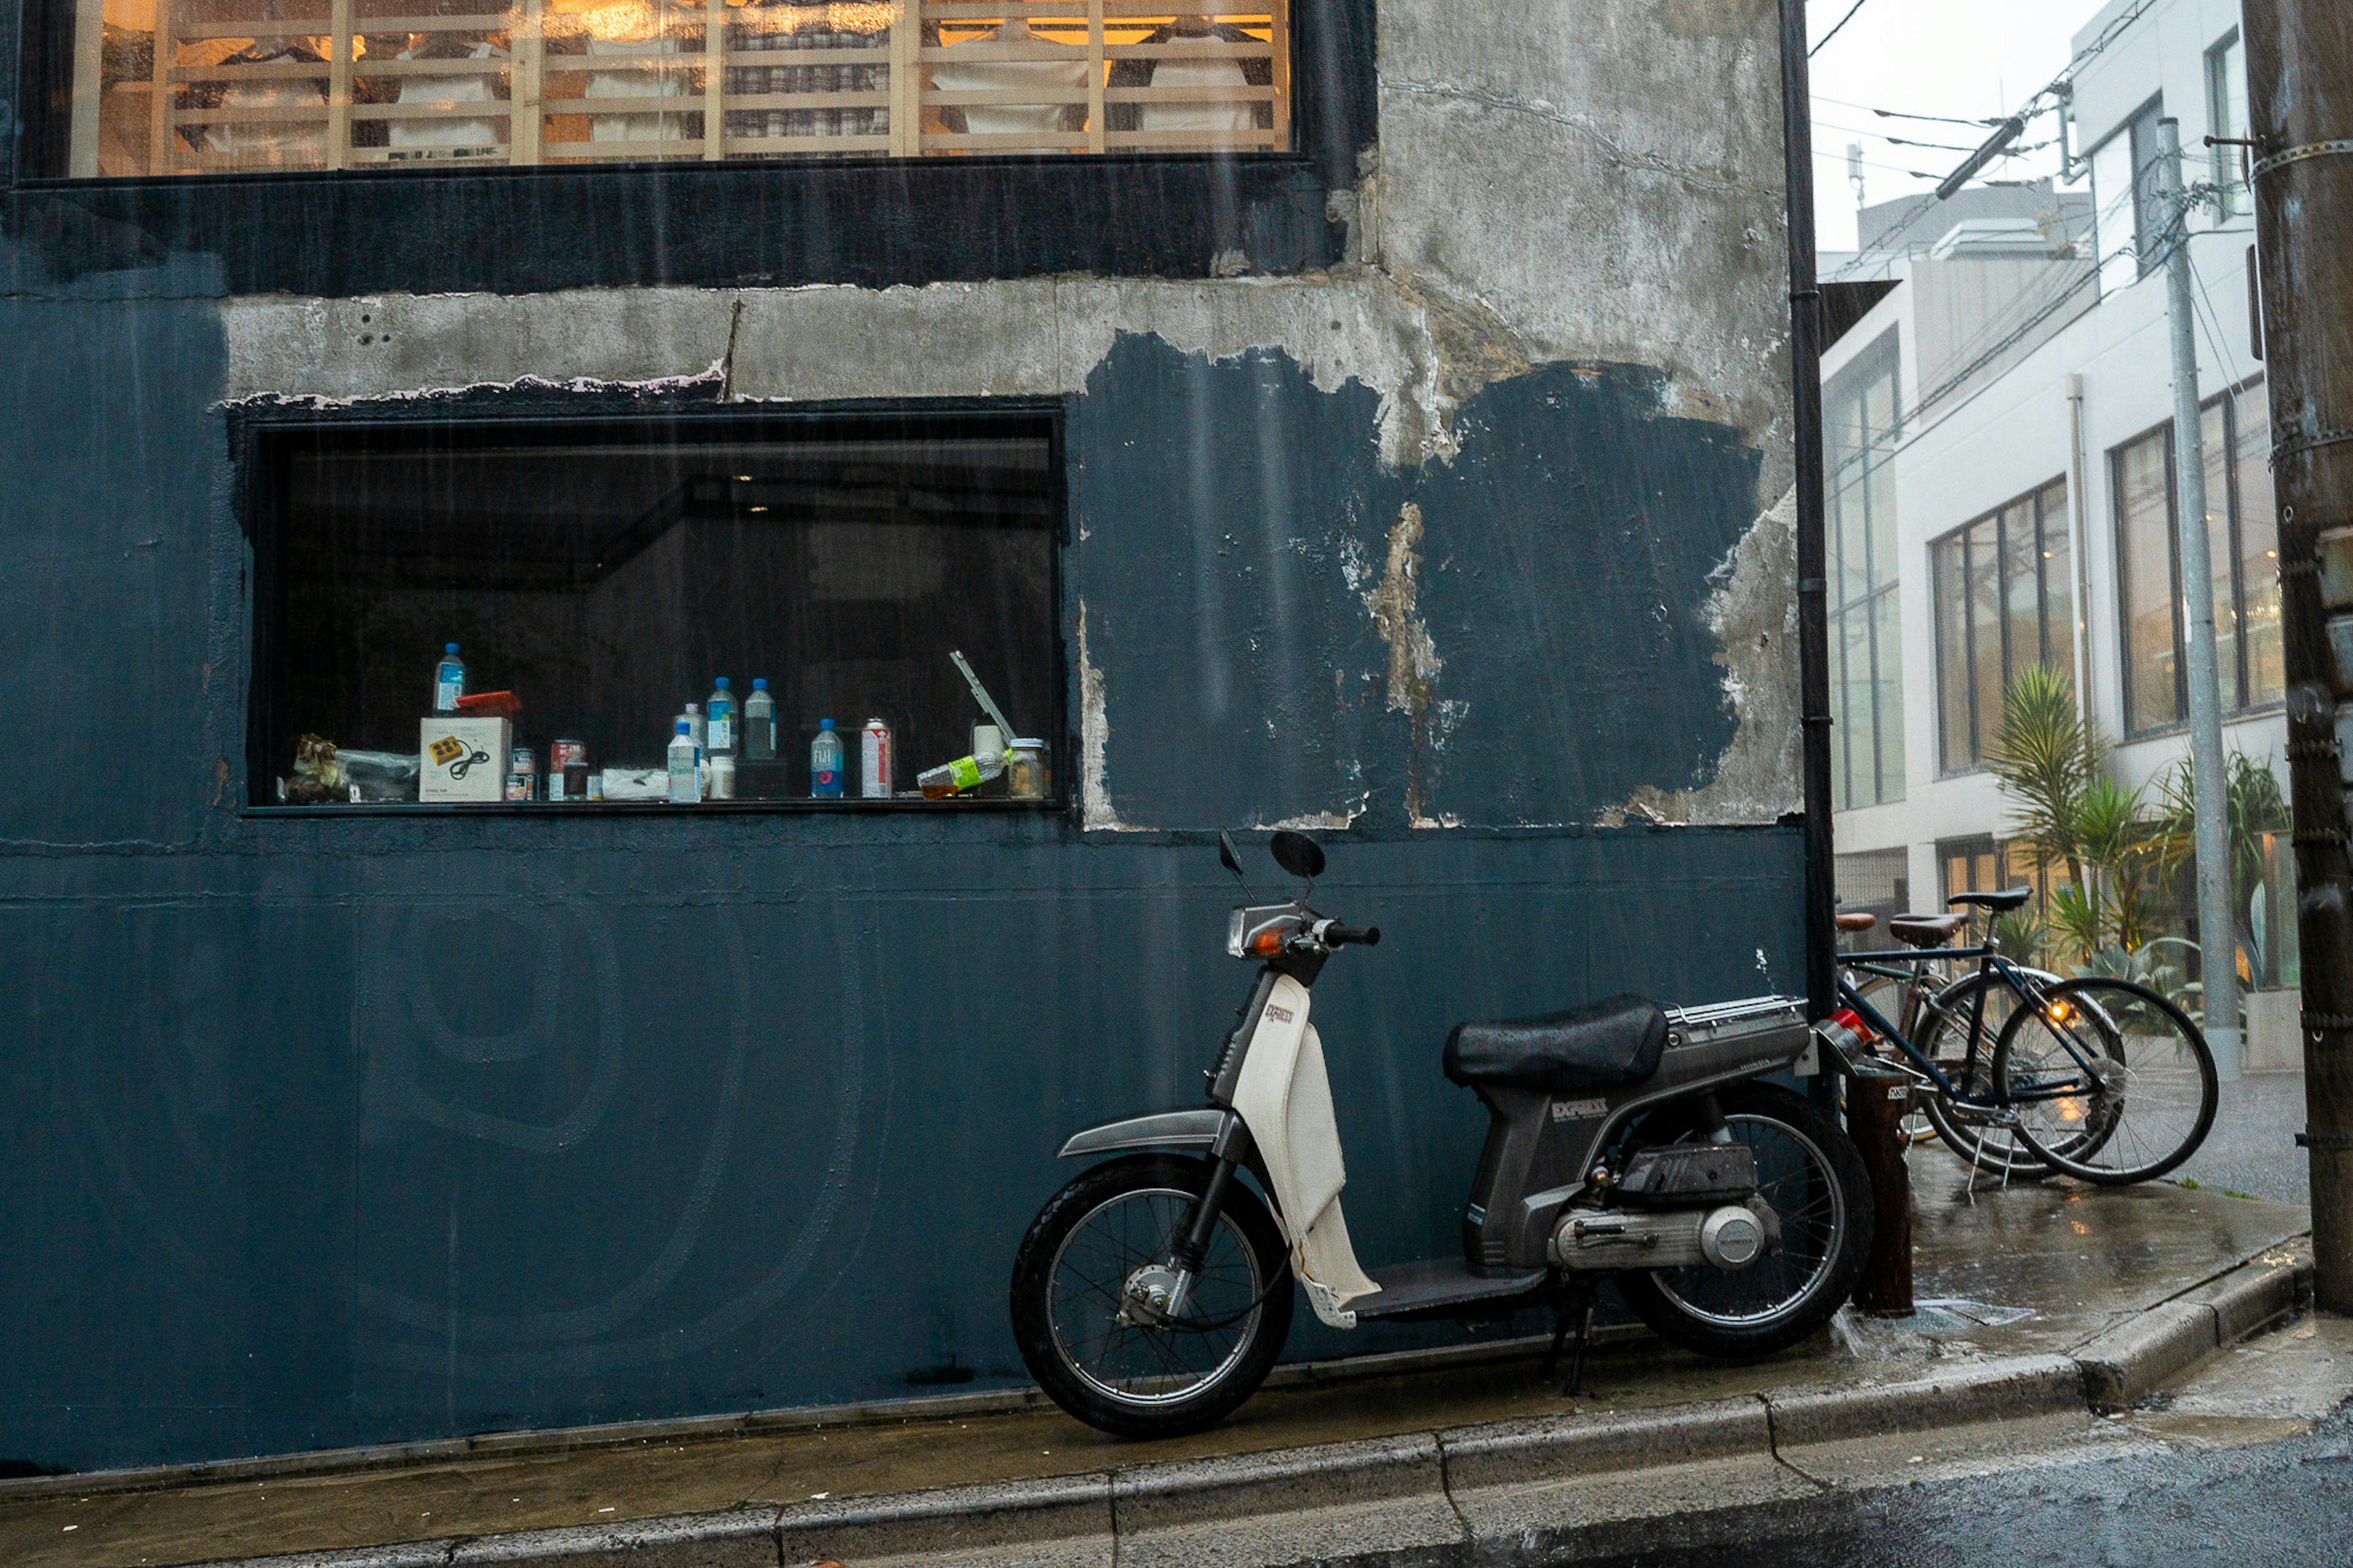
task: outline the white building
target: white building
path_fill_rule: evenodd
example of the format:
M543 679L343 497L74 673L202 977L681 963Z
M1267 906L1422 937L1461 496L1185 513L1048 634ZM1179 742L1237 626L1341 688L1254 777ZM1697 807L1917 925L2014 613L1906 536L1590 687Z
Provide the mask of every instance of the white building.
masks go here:
M2004 850L2005 806L1978 759L1999 717L2005 672L2039 658L2074 674L2127 785L2147 784L2185 753L2181 604L2172 537L2171 352L2155 197L2158 120L2178 120L2188 180L2220 187L2192 222L2191 256L2226 745L2266 761L2284 781L2281 658L2267 408L2251 300L2253 221L2237 149L2205 149L2202 137L2244 135L2246 90L2236 0L2162 0L2083 67L2074 81L2070 142L2089 178L2093 234L2045 187L2017 187L1942 224L1932 195L1866 213L1864 252L1825 261L1834 321L1861 310L1823 357L1830 502L1835 826L1841 894L1849 907L1937 909L1948 892L2027 879ZM2296 970L2285 842L2278 843L2256 910L2251 963L2257 990L2293 985ZM2130 5L2113 0L2076 35L2078 52Z

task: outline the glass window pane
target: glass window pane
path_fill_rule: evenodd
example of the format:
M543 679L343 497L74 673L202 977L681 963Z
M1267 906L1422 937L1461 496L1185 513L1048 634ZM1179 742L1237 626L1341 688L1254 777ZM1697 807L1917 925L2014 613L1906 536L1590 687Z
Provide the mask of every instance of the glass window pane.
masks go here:
M1936 542L1932 551L1933 610L1939 710L1939 767L1947 772L1971 766L1978 759L1973 742L1974 714L1968 647L1968 609L1964 535L1957 533Z
M1830 539L1833 560L1832 576L1829 585L1831 605L1841 606L1859 602L1869 591L1866 488L1859 462L1837 476L1839 483L1831 497Z
M2033 497L2029 495L2001 511L2001 591L2008 638L2005 680L2018 670L2042 662L2042 582L2039 531Z
M1884 803L1905 798L1905 770L1902 668L1896 594L1892 585L1877 594L1872 603L1874 649L1876 659L1874 721L1878 748L1878 798Z
M2119 132L2091 154L2092 191L2094 204L2094 236L2103 294L2130 285L2138 277L2135 236L2136 210L2130 132Z
M2043 635L2047 663L2073 680L2075 673L2074 571L2068 531L2066 487L2063 480L2043 489L2037 502L2040 521L2043 592Z
M2135 244L2140 275L2146 276L2160 261L2167 218L2158 187L2158 133L2162 104L2152 102L2135 116L2130 127L2135 191Z
M2176 608L2169 506L2170 485L2164 430L2157 431L2117 449L2114 455L2114 480L2120 561L2121 607L2125 646L2125 700L2127 731L2136 732L2172 723L2179 718L2176 682Z
M1968 609L1972 639L1972 681L1976 695L1977 727L1976 750L1980 757L1993 741L2001 710L2003 688L2002 619L2000 568L1996 520L1989 517L1968 531Z
M2242 706L2240 686L2240 627L2233 585L2235 553L2231 538L2228 421L2223 405L2218 401L2201 410L2201 455L2204 478L2209 559L2220 701L2225 711Z
M2207 56L2210 133L2217 139L2243 137L2248 121L2243 41L2235 36ZM2252 209L2242 173L2243 165L2237 147L2217 146L2211 149L2212 165L2210 177L2223 193L2225 215L2244 214Z
M2247 700L2251 707L2282 700L2284 689L2277 549L2277 521L2273 475L2269 464L2270 434L2266 390L2259 387L2241 396L2233 412L2239 536L2246 650Z
M1846 728L1845 762L1849 776L1849 805L1870 805L1878 799L1874 773L1878 743L1873 722L1870 637L1871 626L1867 604L1855 606L1841 618L1844 648L1843 684L1840 713Z
M382 0L49 0L75 58L62 74L77 84L61 143L67 166L41 172L79 177L308 169L435 169L647 160L1287 150L1291 146L1289 31L1281 7L1152 16L1073 4L1012 16L960 0L757 0L719 7L698 0L545 0L534 26L496 5L433 6Z
M409 429L385 435L305 429L277 439L284 465L272 631L254 805L274 805L278 779L298 795L307 774L332 792L333 779L295 765L323 739L342 756L375 754L352 783L369 799L415 799L436 713L438 661L446 643L459 645L465 693L497 700L465 722L509 726L497 739L451 732L488 754L461 795L508 784L499 745L526 748L543 764L559 741L577 745L608 799L648 798L687 703L714 704L721 675L740 708L764 678L774 707L774 747L739 747L733 789L739 799L808 799L812 746L828 717L849 758L844 794L855 800L868 785L858 751L863 720L886 722L898 764L874 796L908 797L916 772L970 753L974 698L949 654L961 648L1009 721L1049 742L1060 734L1053 579L1056 526L1050 426L1039 419L971 418L731 426L706 437L669 426ZM546 798L557 774L543 765L526 798Z

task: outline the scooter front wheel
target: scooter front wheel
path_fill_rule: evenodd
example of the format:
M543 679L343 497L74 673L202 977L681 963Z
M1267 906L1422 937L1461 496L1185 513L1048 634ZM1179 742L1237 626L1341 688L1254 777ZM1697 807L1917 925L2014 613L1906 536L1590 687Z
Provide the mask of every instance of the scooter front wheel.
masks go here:
M1662 1338L1686 1350L1723 1360L1749 1360L1788 1348L1823 1326L1852 1292L1870 1250L1873 1224L1873 1186L1851 1138L1833 1120L1805 1099L1778 1086L1751 1082L1720 1092L1724 1134L1754 1151L1758 1167L1759 1195L1773 1210L1779 1236L1767 1254L1741 1270L1684 1268L1619 1275L1618 1285L1627 1305ZM1688 1107L1672 1107L1641 1131L1645 1143L1709 1136Z
M1286 1245L1262 1201L1238 1182L1229 1185L1209 1247L1179 1310L1169 1316L1153 1300L1169 1282L1173 1248L1211 1172L1208 1162L1163 1154L1117 1160L1082 1173L1050 1201L1031 1224L1017 1254L1011 1287L1010 1317L1022 1359L1046 1393L1067 1412L1097 1429L1129 1438L1173 1436L1211 1426L1246 1400L1270 1371L1288 1334L1293 1302Z

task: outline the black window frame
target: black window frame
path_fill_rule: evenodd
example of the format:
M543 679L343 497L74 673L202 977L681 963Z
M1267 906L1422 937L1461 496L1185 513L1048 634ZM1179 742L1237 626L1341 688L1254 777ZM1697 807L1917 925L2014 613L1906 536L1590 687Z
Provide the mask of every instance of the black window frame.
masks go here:
M2045 544L2053 524L2070 545L2069 580L2059 585L2069 602L2071 618L2081 619L2074 606L2073 542L2068 536L2067 479L2063 473L2019 494L1930 541L1927 550L1932 658L1936 671L1936 739L1940 778L1957 776L1985 768L1987 696L1976 689L1976 622L1964 609L1961 628L1961 664L1966 690L1957 695L1950 684L1951 673L1944 658L1943 588L1945 581L1940 552L1957 542L1962 552L1964 594L1974 574L1969 561L1969 534L1989 521L1993 525L1996 582L2010 550L2006 521L2012 510L2027 503L2035 509L2038 663L2050 663L2052 638L2053 587ZM1957 697L1968 701L1970 756L1958 762L1945 753L1945 719ZM2006 588L1999 596L2002 668L2005 685L2020 667L2012 643ZM2045 501L2055 490L2062 499L2056 509L2046 509ZM2001 694L1996 693L1991 712L1999 713Z
M328 816L360 821L391 816L691 818L731 816L906 813L949 818L978 813L1050 814L1076 818L1081 800L1073 772L1082 751L1068 698L1072 665L1064 616L1066 555L1073 541L1066 444L1070 401L1059 398L872 399L756 408L525 393L495 397L484 405L408 417L386 416L380 408L321 409L280 405L238 409L231 418L230 446L237 465L237 510L249 550L246 616L245 778L237 814L257 818ZM1047 438L1054 521L1050 531L1050 710L1042 733L1049 745L1050 789L1042 801L1001 796L943 800L742 799L673 806L665 802L281 804L263 796L283 761L269 752L275 689L283 656L282 521L287 463L305 441L324 435L357 442L374 437L406 442L430 429L460 432L466 438L586 440L676 430L705 442L751 438L823 425L830 433L875 432L914 425L944 434L1021 428Z
M1065 274L1206 279L1243 270L1282 275L1331 267L1345 259L1347 226L1327 197L1358 185L1358 158L1377 139L1374 0L1291 0L1293 145L1289 152L845 159L805 156L708 163L632 163L483 169L448 168L72 179L38 174L61 119L51 101L60 26L69 44L72 0L0 0L0 56L14 53L21 116L0 116L0 228L27 237L40 269L58 284L200 254L216 272L220 292L342 296L375 292L533 292L596 287L789 287L836 282L873 288Z

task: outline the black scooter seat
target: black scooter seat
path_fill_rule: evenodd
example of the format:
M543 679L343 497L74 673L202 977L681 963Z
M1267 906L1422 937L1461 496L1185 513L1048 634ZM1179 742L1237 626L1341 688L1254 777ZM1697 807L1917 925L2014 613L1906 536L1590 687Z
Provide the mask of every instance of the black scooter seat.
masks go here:
M1443 1058L1444 1075L1458 1085L1495 1084L1559 1092L1611 1088L1642 1081L1657 1072L1668 1030L1664 1012L1650 1000L1629 994L1582 1008L1523 1019L1457 1025L1446 1043Z

